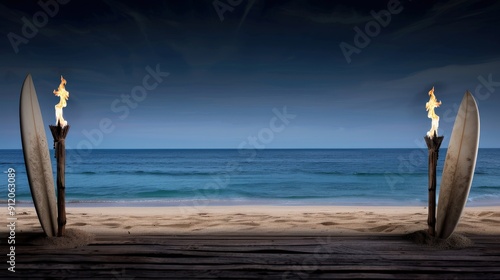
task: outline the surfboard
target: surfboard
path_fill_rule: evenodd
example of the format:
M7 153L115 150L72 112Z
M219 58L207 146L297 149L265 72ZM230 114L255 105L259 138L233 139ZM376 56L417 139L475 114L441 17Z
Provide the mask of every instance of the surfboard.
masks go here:
M48 237L52 237L57 235L57 213L54 183L50 155L43 121L36 93L31 75L28 74L22 86L20 101L20 123L21 135L24 158L29 185L37 215L42 228Z
M444 239L448 238L454 231L458 223L466 203L472 183L476 162L478 149L480 130L480 121L478 108L475 100L471 93L467 91L464 96L458 111L453 128L445 160L441 182L437 209L436 232L437 237Z

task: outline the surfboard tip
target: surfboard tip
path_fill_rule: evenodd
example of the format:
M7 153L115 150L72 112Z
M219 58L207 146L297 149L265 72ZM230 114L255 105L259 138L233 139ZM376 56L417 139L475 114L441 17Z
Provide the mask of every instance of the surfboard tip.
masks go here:
M464 100L465 98L470 99L472 99L475 104L476 102L476 101L472 93L468 90L467 89L464 96Z

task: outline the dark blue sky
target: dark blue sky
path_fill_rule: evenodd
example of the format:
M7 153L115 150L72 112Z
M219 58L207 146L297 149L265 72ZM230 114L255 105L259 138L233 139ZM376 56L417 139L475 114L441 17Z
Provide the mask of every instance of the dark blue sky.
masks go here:
M435 95L444 104L435 111L441 118L439 133L445 136L447 146L458 106L467 88L475 95L481 114L481 147L500 147L500 37L500 1L253 1L249 0L183 1L71 1L41 0L48 5L44 10L36 1L2 1L0 8L1 27L0 54L1 133L0 148L21 148L18 109L20 88L27 73L32 74L46 125L55 123L54 106L59 100L51 92L58 87L60 74L65 77L70 95L64 115L71 127L66 146L76 148L232 148L257 146L267 148L418 148L431 124L424 107L430 88L435 85ZM341 46L347 46L348 56L344 55Z

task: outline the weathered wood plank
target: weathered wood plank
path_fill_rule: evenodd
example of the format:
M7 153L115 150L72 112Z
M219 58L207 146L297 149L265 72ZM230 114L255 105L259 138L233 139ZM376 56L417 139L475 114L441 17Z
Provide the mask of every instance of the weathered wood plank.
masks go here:
M230 279L324 279L339 278L404 279L425 279L431 277L435 279L500 279L500 243L497 236L474 236L470 238L476 243L473 247L457 250L438 250L428 247L416 245L398 236L389 235L369 236L337 236L333 237L297 236L108 236L98 236L93 243L85 247L65 249L52 249L31 245L29 236L21 234L17 238L16 257L16 277L35 279L56 278L105 279L149 279L202 279L219 277ZM0 277L13 277L13 273L0 270Z

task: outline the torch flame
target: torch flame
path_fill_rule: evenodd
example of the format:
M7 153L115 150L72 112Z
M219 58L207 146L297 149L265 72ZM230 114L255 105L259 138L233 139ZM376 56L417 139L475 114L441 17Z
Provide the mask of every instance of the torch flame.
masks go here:
M56 96L60 97L60 101L55 107L56 121L56 125L60 125L63 127L67 125L67 121L64 120L63 115L63 108L67 106L66 100L67 101L69 97L69 92L65 90L66 81L61 74L61 82L57 90L52 91Z
M426 104L426 109L428 112L428 118L432 119L431 129L430 130L427 134L428 137L433 138L433 136L438 134L439 120L439 116L435 113L434 109L440 106L441 105L441 101L437 101L437 100L434 94L434 86L429 92L430 99L429 100Z

